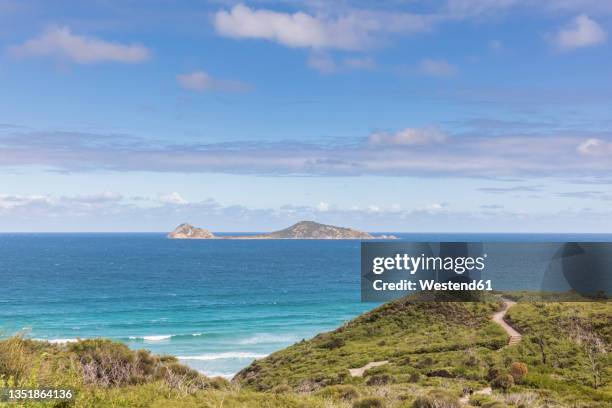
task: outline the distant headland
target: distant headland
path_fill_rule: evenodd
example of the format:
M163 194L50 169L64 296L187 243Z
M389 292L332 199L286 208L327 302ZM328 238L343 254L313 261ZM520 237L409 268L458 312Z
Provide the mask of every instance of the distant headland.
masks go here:
M167 237L171 239L354 239L358 240L375 239L394 239L397 237L390 235L374 236L366 232L359 231L348 228L322 224L312 221L301 221L287 228L277 231L262 234L246 236L216 236L207 229L198 228L186 223L181 224L173 231L169 233Z

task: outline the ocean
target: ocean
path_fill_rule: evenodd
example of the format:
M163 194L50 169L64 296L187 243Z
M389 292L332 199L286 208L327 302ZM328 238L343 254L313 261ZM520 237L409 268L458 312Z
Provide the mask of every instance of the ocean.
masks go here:
M145 348L154 352L175 355L184 363L208 375L231 376L254 360L301 340L336 327L377 305L360 302L360 241L318 240L168 240L162 233L93 234L0 234L0 336L19 334L31 338L60 342L83 338L103 337L125 342L131 349ZM395 234L401 239L420 242L436 241L541 242L580 241L612 241L612 235L506 234Z

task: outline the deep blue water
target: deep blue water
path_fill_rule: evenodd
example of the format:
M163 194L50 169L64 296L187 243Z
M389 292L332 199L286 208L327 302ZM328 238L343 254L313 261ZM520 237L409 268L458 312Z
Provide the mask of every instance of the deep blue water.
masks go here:
M123 341L133 348L146 348L156 352L177 355L186 363L208 374L230 375L259 357L325 330L331 329L377 305L360 302L359 241L267 240L167 240L164 234L0 234L0 335L20 333L28 337L53 340L98 337L107 337ZM611 241L611 235L433 234L397 234L401 239L416 241L465 241L538 242L575 240L582 241Z

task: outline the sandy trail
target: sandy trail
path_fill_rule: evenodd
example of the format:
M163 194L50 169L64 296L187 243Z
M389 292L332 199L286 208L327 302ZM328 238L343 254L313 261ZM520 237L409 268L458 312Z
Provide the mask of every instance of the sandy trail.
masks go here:
M504 303L504 307L498 312L493 315L491 319L493 321L499 325L505 330L509 337L508 345L513 345L518 343L522 340L522 335L507 323L504 319L509 309L517 303L507 299L503 299Z
M504 305L501 311L495 313L490 319L499 325L505 330L509 337L508 345L512 345L516 344L521 341L522 335L516 330L507 323L504 319L509 309L517 303L507 299L502 298ZM485 388L474 392L474 394L492 395L492 390L490 386ZM469 407L469 403L470 395L466 395L460 398L460 403Z
M371 362L360 368L349 369L349 372L352 377L362 377L364 374L368 369L384 365L388 363L388 361L387 360L383 361Z

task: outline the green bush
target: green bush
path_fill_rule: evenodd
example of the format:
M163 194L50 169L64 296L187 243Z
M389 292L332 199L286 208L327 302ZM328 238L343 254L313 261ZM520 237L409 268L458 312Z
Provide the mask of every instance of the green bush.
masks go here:
M488 381L492 381L499 376L502 372L499 368L493 367L489 369L487 375L487 379Z
M433 390L427 395L418 397L413 404L413 408L460 408L460 404L459 399L455 396L447 392L440 390Z
M496 401L494 402L487 403L482 405L482 408L507 408L507 405L501 402Z
M208 378L200 374L195 370L179 363L176 358L167 356L156 356L145 350L132 351L125 344L103 339L90 339L68 344L67 348L68 352L73 353L80 363L83 380L86 384L95 385L103 387L111 387L141 384L161 380L168 384L172 389L191 392L201 389L223 389L229 386L228 381L222 378Z
M472 355L468 357L469 358L465 361L465 365L469 367L474 367L478 366L480 362L479 361L477 357L473 355Z
M371 386L379 386L388 384L394 382L394 378L391 376L387 374L382 374L380 375L373 375L366 380L366 385Z
M325 398L330 398L336 400L351 401L359 397L359 393L355 387L351 385L335 385L324 388L315 395Z
M453 378L457 376L452 372L451 373L452 368L440 368L442 369L438 369L428 372L427 375L429 377Z
M386 406L385 405L382 399L378 397L366 397L358 400L353 403L352 408L383 408Z
M28 347L27 341L19 337L13 337L0 342L0 376L11 378L18 380L26 375L31 368L33 361L32 362L30 347Z
M514 379L512 375L508 374L502 374L498 376L491 382L491 387L505 391L509 390L510 388L514 386Z
M469 401L470 405L477 407L482 407L486 405L491 403L496 402L493 398L487 395L479 394L475 394L470 397Z
M282 384L277 386L272 389L272 392L276 394L287 394L293 392L293 390L289 385L285 384Z
M340 371L336 376L335 382L338 384L341 384L349 380L350 376L348 372L346 371Z
M419 361L417 365L417 367L422 368L430 366L434 364L434 360L430 357L426 357L425 359Z
M91 339L68 344L68 351L76 354L80 362L83 378L86 384L108 387L138 384L154 378L159 373L155 373L155 364L148 352L132 352L125 344L115 343L109 340L97 339Z
M339 348L345 345L345 341L342 338L338 337L334 337L324 342L319 346L322 348L328 349L330 350Z

